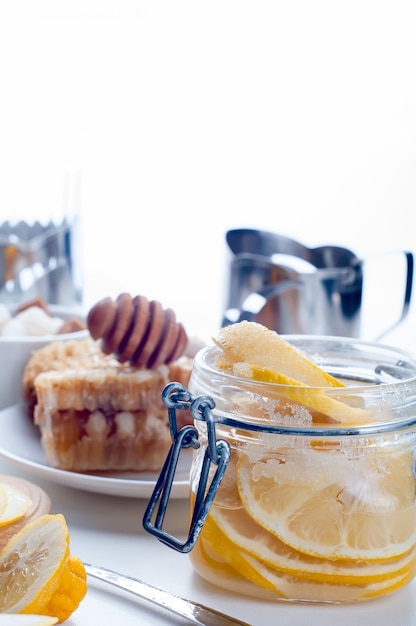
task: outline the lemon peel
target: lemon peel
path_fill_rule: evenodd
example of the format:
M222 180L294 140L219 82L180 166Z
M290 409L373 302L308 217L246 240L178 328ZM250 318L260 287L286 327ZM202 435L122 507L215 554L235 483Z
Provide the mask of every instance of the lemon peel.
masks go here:
M217 358L217 366L222 369L239 362L281 373L289 377L312 386L321 387L344 387L343 383L325 371L305 356L275 332L256 322L243 321L222 328L213 341L224 353Z
M344 383L331 375L305 356L298 350L275 332L255 322L244 321L222 328L213 342L223 351L216 359L217 367L237 376L261 382L271 383L282 386L275 393L296 402L326 417L331 421L351 426L362 424L371 420L373 413L369 410L355 405L361 401L357 396L349 396L349 400L354 406L325 393L328 388L346 389Z
M276 391L286 398L297 402L330 418L336 422L351 426L361 424L369 421L372 414L370 410L349 405L344 402L330 396L326 395L324 390L320 388L316 389L302 382L280 373L261 367L253 365L237 363L230 368L233 374L261 382L272 383L283 386Z

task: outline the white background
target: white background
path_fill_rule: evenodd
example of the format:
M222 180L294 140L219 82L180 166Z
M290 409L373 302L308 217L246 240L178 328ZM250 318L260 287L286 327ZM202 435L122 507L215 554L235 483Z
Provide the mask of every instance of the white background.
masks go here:
M416 7L414 0L231 0L0 0L0 215L35 218L76 206L64 189L65 173L81 174L82 257L86 307L99 298L125 290L157 299L174 309L190 331L209 337L220 324L227 267L224 235L232 227L263 228L285 234L312 246L330 243L349 247L362 257L397 249L416 250ZM68 515L75 553L128 573L146 576L147 580L214 605L219 593L202 588L172 551L150 552L151 544L135 533L139 517L135 502L126 500L108 517L108 497L71 493L64 486L53 492L54 507ZM350 623L411 624L415 591L410 586L378 605L349 606L341 613L315 607L278 607L289 623ZM416 295L409 319L387 340L416 352ZM74 621L102 612L103 596L91 597ZM386 272L377 283L381 309L393 304ZM253 603L232 607L225 596L217 606L229 612L256 611ZM104 511L97 526L90 523L95 512ZM161 559L170 559L172 567L160 568ZM110 617L117 608L111 595ZM270 623L277 621L266 608ZM147 554L154 554L150 569Z
M3 214L40 215L63 207L64 172L81 173L82 260L86 307L105 295L115 296L122 290L145 295L175 309L190 331L208 337L220 325L227 268L224 233L234 227L258 227L288 235L308 245L337 244L351 248L360 256L399 249L415 250L416 212L416 79L416 9L414 2L354 0L347 2L333 0L247 1L40 0L36 1L0 1L0 209ZM416 351L414 306L406 323L387 340ZM388 308L390 289L380 281L380 302Z

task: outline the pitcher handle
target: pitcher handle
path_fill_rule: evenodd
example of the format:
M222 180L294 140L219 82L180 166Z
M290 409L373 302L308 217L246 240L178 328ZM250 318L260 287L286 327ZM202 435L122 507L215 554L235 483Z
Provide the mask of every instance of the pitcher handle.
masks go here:
M247 321L255 321L257 315L270 299L293 289L301 289L303 285L302 281L298 280L287 280L281 283L267 285L256 292L253 292L247 296L241 306L241 309L226 309L222 322L223 327L236 322Z
M406 261L406 283L402 308L399 319L390 326L381 332L373 341L379 341L402 323L407 316L409 311L412 293L413 285L414 259L413 253L409 251L403 251Z

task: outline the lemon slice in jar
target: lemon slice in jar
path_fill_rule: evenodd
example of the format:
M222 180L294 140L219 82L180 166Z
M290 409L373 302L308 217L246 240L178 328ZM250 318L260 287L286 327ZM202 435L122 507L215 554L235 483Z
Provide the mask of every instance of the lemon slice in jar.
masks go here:
M332 574L337 571L338 566L326 560L315 559L293 552L282 544L276 548L276 539L260 528L252 525L239 511L223 509L209 515L199 540L199 546L201 553L218 572L219 577L223 572L229 576L238 575L248 581L281 597L325 602L329 601L338 602L385 595L409 582L414 575L415 558L413 554L406 555L405 559L380 564L344 562L339 566L338 577Z
M244 321L222 328L214 342L222 351L216 362L217 367L237 376L261 382L272 383L280 386L274 393L293 401L319 414L319 416L312 415L312 422L317 423L335 422L350 426L364 423L370 420L372 414L370 410L360 407L361 400L355 395L348 396L348 403L325 393L325 389L336 388L340 390L340 398L345 385L302 354L275 332L257 323Z
M337 560L347 559L355 561L379 561L398 558L411 550L416 542L416 510L414 504L414 480L411 461L408 454L392 454L386 451L384 455L370 448L358 457L352 451L348 454L307 448L279 456L251 459L246 455L242 455L237 465L237 483L240 496L247 513L261 526L296 551L316 557Z
M222 328L213 340L216 345L222 349L223 353L217 359L217 366L223 369L228 369L236 363L246 363L252 366L279 373L293 380L315 387L341 387L345 385L307 358L275 332L258 323L244 321Z
M416 558L412 551L401 557L391 560L379 561L343 560L341 563L337 560L315 557L299 552L283 542L256 522L248 514L244 509L226 509L217 507L213 509L211 515L208 519L207 526L212 525L211 535L213 540L213 548L223 556L228 550L229 560L231 564L235 562L234 553L238 550L253 557L275 571L314 582L349 585L366 585L391 579L397 576L405 575L414 569ZM227 544L225 537L231 542Z
M302 577L282 574L270 568L266 564L252 556L246 555L245 559L248 567L255 572L252 582L268 589L274 589L279 596L293 599L298 598L304 601L319 602L346 602L382 596L393 592L407 584L413 578L414 568L410 568L407 572L399 574L383 581L370 583L366 585L351 585L332 583L322 583L303 579Z
M237 363L231 366L230 372L235 375L257 381L271 383L284 386L276 390L276 394L307 408L311 410L312 422L317 423L332 422L350 426L362 424L370 420L372 414L370 410L350 405L343 401L326 394L324 389L320 388L315 389L305 383L300 382L277 372L244 363ZM349 401L357 403L357 396L352 396ZM320 414L315 416L314 412Z

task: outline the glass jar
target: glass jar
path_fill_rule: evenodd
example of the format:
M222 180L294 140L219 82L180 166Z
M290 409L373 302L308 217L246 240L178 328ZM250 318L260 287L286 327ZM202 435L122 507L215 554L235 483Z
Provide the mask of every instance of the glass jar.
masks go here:
M195 358L189 389L191 395L212 398L212 412L217 441L226 442L231 452L225 472L190 554L194 569L209 582L246 595L277 600L329 602L351 602L388 594L409 582L415 574L416 560L415 452L416 440L416 360L411 355L389 347L357 340L331 337L287 336L286 340L346 386L315 388L254 381L228 374L215 366L219 350L216 346L203 349ZM191 474L191 502L195 505L207 448L210 444L207 424L204 419L195 419L199 446L194 452ZM212 464L208 475L214 476L216 469Z

